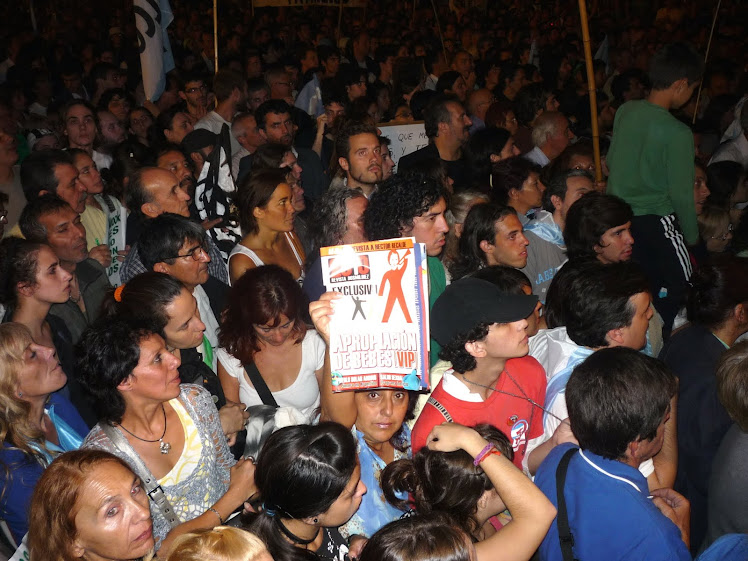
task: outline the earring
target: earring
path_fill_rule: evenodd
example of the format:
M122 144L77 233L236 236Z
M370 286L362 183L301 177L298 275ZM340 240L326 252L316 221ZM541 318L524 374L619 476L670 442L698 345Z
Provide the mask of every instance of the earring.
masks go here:
M317 524L318 522L318 518L314 518L313 521L314 524Z
M18 397L21 398L23 397L23 394L20 390L18 393Z

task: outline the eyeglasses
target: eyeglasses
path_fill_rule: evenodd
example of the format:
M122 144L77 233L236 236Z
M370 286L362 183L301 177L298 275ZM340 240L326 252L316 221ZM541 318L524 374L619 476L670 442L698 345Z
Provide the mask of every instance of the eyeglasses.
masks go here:
M200 85L202 86L194 87L184 90L189 94L193 94L199 92L207 92L209 88L205 85Z
M187 253L168 258L170 259L174 259L191 257L195 261L199 261L203 254L208 255L208 249L207 244L202 244L190 249Z
M731 222L728 226L728 230L726 233L719 236L711 236L711 239L715 239L725 241L730 237L732 233L734 228L732 223Z

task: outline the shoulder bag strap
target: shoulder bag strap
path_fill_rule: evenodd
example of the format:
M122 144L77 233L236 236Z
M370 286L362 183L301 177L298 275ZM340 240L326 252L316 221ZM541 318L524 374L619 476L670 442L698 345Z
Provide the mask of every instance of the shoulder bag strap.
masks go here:
M444 417L447 422L454 422L452 417L444 406L437 400L433 396L429 396L427 403L430 404L438 410Z
M182 522L176 516L170 503L158 481L138 455L134 451L120 431L107 423L102 423L100 426L105 435L109 438L117 449L126 455L135 472L142 481L146 492L148 496L153 503L172 529L179 525Z
M571 532L569 524L567 508L564 494L564 490L569 464L572 458L579 450L578 448L572 448L564 454L559 463L556 472L557 501L558 505L557 523L559 538L563 561L575 561L573 552L574 538Z
M242 364L249 378L263 403L263 404L275 407L279 407L272 394L254 362L247 364Z

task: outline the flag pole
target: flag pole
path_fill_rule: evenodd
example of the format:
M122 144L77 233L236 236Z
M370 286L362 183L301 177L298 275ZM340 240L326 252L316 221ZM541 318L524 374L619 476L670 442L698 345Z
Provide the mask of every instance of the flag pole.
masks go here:
M705 65L708 59L708 58L713 35L714 30L719 11L720 10L721 0L718 0L718 2L714 13L713 20L708 41L704 59ZM703 82L702 80L699 84L695 107L694 112L692 119L692 124L695 124L697 118L701 92L702 90Z
M216 74L218 71L218 27L217 0L214 0L213 5L214 43L214 70Z
M593 150L595 169L595 181L602 181L602 173L597 109L596 90L590 40L586 4L585 0L578 0L583 39L584 53L585 57L589 97L592 134L593 140Z
M337 33L336 42L338 45L340 44L341 34L342 17L343 13L343 0L339 0L339 15L337 29Z
M434 12L437 25L437 28L445 60L448 64L448 59L446 50L444 44L441 28L437 11L436 6L433 0L431 0L432 7Z

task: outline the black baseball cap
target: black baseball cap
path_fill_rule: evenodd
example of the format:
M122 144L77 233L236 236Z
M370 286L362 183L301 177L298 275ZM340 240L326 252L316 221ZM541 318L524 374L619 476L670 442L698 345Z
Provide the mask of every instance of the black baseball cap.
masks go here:
M194 129L183 138L182 143L182 147L188 155L194 152L198 152L207 147L214 147L220 136L206 129Z
M467 333L481 323L508 323L525 319L533 312L538 301L538 297L534 295L519 295L502 292L496 285L488 281L467 276L449 285L436 301L431 311L431 335L441 346L446 346L458 336Z

